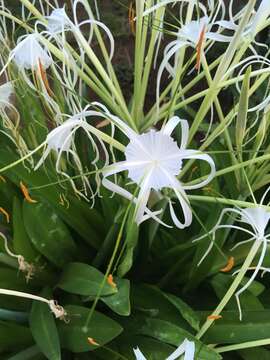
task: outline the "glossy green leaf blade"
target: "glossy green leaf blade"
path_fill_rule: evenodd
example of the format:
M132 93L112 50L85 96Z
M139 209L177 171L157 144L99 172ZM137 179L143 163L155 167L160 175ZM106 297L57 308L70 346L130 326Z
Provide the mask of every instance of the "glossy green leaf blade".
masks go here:
M16 349L27 346L33 344L33 339L30 331L29 328L17 324L11 323L13 322L0 321L0 352L7 351L13 351Z
M82 263L69 263L65 268L62 274L59 282L57 286L62 289L68 292L75 294L89 296L97 296L100 290L101 285L104 280L104 275L100 271L93 267L89 265ZM101 296L106 295L110 295L116 293L117 289L105 282L105 283L101 292Z
M195 355L196 360L216 360L221 359L221 356L198 340L187 331L169 322L162 320L156 319L146 318L143 326L139 330L138 328L138 333L151 337L172 345L177 346L181 344L186 338L191 341L194 341L196 350Z
M61 354L59 338L58 333L55 322L55 319L49 308L47 304L42 302L34 301L32 305L30 316L30 328L33 336L36 342L44 355L50 360L61 360ZM52 298L51 292L46 288L40 295L46 298Z
M64 306L70 319L70 323L59 323L59 331L61 339L61 343L64 348L76 353L90 351L98 347L94 345L90 345L87 339L90 337L101 346L106 344L115 338L121 333L123 329L117 322L102 314L96 311L94 311L88 328L85 328L85 321L89 314L90 309L84 307L72 305Z
M39 349L38 346L34 345L35 346L32 346L15 354L16 355L7 358L6 360L30 360L34 359L36 360L36 355L41 354ZM41 356L43 356L42 354Z
M243 318L241 322L239 319L239 315L238 311L222 311L222 318L215 322L215 324L208 330L203 339L209 343L216 343L233 344L264 339L269 338L270 328L270 317L269 310L259 311L249 311L245 310L243 313ZM200 314L204 320L210 313L200 313Z
M27 261L34 261L36 258L38 254L33 247L30 240L28 235L27 234L23 220L22 207L20 200L18 198L14 198L13 205L13 214L12 218L13 228L13 246L16 253L24 256Z
M126 279L115 278L114 280L116 284L118 289L117 293L109 296L105 296L101 297L101 300L110 308L116 313L123 316L129 316L130 314L130 281Z
M35 204L29 203L25 201L23 205L23 216L25 225L28 235L36 249L56 266L61 267L65 264L73 259L74 253L76 253L76 246L66 226L59 217L52 207L48 204L40 201Z
M192 327L193 328L198 331L199 330L200 320L199 318L193 309L178 297L174 295L162 292L163 296L167 298L180 312L183 317Z

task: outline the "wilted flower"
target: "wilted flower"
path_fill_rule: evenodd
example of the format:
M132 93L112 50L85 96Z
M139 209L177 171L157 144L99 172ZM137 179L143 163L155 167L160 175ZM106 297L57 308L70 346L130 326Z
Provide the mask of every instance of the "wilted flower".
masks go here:
M3 109L7 106L10 105L10 99L13 92L13 87L11 82L7 82L0 86L0 108Z
M66 13L64 8L57 8L59 9L54 9L51 14L47 17L48 20L47 29L51 34L61 32L70 28L70 21Z
M99 156L101 149L103 152L105 166L108 164L108 153L102 139L102 133L94 127L86 122L87 117L95 116L96 117L104 117L103 114L93 110L88 110L89 106L82 111L70 117L64 122L49 133L45 141L45 150L35 169L38 169L45 161L51 151L55 151L57 155L56 163L55 167L57 172L69 178L74 190L78 193L83 196L82 192L78 191L74 183L67 173L61 169L61 158L64 152L67 155L68 159L72 158L76 167L79 171L82 180L84 184L84 192L87 193L87 187L92 192L90 184L87 177L84 174L84 170L79 157L77 153L76 146L74 142L74 136L78 129L82 129L84 131L92 146L93 151L96 155L91 164L95 166L100 157ZM93 135L95 135L99 143L94 142ZM95 195L92 193L92 197Z
M38 70L41 64L44 69L46 69L52 64L52 60L47 51L44 47L42 47L39 41L39 34L33 33L35 34L31 34L25 35L19 38L16 46L11 52L10 58L13 59L16 64L19 68Z
M184 190L197 189L209 183L213 178L215 174L215 165L211 157L198 151L186 149L188 138L189 127L186 120L182 120L175 116L170 119L167 123L160 131L152 130L146 133L138 134L126 125L123 121L116 117L111 118L108 113L108 117L123 131L130 141L125 150L125 154L126 160L116 163L104 168L103 173L104 177L102 182L104 186L113 192L117 193L136 203L135 217L135 221L139 224L151 217L160 223L165 225L156 215L161 212L151 213L147 207L148 200L152 189L158 191L167 188L172 190L177 198L182 208L184 219L183 223L177 218L171 201L169 199L169 204L171 216L174 223L178 228L183 228L189 226L192 220L192 214L187 196ZM177 178L181 172L183 159L196 159L206 161L210 166L211 171L206 180L194 185L187 185L180 182ZM128 171L128 176L140 189L137 199L129 192L118 185L108 180L109 176L114 175L123 171ZM180 148L171 136L173 131L178 124L181 124L182 136Z
M194 342L185 339L173 353L164 360L174 360L178 359L181 355L184 355L184 360L194 360L195 352L195 346ZM146 360L145 356L143 354L138 347L137 349L133 349L134 353L136 357L136 360Z
M263 202L270 188L268 188L264 194L259 204L251 208L242 209L240 208L227 208L223 209L216 225L206 234L194 240L197 241L207 237L207 236L212 235L212 239L208 248L198 265L204 260L211 250L214 244L216 231L219 229L234 229L243 231L251 237L246 240L240 242L235 245L232 250L241 245L254 241L258 244L257 250L253 255L253 259L261 246L261 251L258 262L255 268L250 268L250 270L254 270L253 274L243 287L235 293L241 320L242 315L239 298L240 294L248 288L257 275L260 270L264 272L270 272L270 269L266 268L262 266L267 249L267 245L270 241L269 238L270 234L266 235L266 230L270 217L270 212L263 207ZM253 229L249 230L241 226L229 224L227 225L221 225L221 222L224 216L229 213L236 215L236 221L247 225Z

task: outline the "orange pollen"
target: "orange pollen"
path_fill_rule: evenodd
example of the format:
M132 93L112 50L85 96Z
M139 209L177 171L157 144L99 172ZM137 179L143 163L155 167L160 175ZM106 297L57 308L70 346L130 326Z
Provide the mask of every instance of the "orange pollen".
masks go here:
M207 318L207 320L217 320L222 318L222 316L220 315L209 315Z
M117 286L115 282L113 280L113 276L114 275L110 274L107 279L108 284L114 288L118 287Z
M6 218L7 223L11 222L10 221L10 215L9 214L4 208L0 207L0 211Z
M227 264L225 267L220 269L221 272L227 272L231 271L234 266L235 262L234 257L230 256L232 257L229 257Z
M4 177L0 175L0 180L2 180L5 184L6 182L6 181Z
M200 34L198 43L196 47L197 54L196 61L195 69L199 71L200 67L201 60L201 56L203 47L203 43L205 36L206 30L206 26L205 24Z
M128 15L128 20L131 31L134 36L136 32L135 29L135 20L134 22L135 14L135 10L134 10L132 1L131 1L129 6Z
M23 183L21 180L20 185L20 187L23 194L27 202L28 201L30 203L37 203L37 201L31 198L29 194L29 192L27 188Z
M50 96L53 96L54 95L49 85L49 84L46 72L43 67L41 62L39 58L38 63L39 70L41 77L41 78L47 91Z
M99 346L99 345L93 338L89 337L87 339L89 344L91 344L89 345Z

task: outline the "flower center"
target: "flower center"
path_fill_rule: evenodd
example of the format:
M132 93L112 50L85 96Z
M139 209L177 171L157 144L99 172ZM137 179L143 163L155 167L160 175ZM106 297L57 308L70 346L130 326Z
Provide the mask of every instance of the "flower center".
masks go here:
M170 176L178 176L181 170L182 164L181 151L177 144L173 139L173 138L159 131L152 130L147 133L141 134L132 139L126 148L125 153L127 164L128 175L131 180L140 185L143 180L149 173L151 170L151 176L149 180L149 187L157 190L171 185Z

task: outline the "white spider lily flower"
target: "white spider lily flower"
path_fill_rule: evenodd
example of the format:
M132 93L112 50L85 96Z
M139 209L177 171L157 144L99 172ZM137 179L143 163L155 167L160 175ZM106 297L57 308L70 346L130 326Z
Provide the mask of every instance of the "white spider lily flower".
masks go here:
M51 14L47 17L48 22L47 27L48 33L49 31L52 35L53 34L67 30L71 28L71 24L70 20L67 15L64 8L58 8L53 10Z
M179 358L180 356L184 355L184 356L183 360L194 360L195 358L195 346L194 342L185 339L173 353L164 360L175 360ZM137 360L147 360L139 348L135 348L137 349L133 349L136 359Z
M46 69L51 65L53 60L49 55L46 49L42 47L39 41L39 34L35 33L31 34L25 35L19 38L16 46L11 52L10 58L13 59L16 64L19 68L35 70L38 70L41 64L44 69Z
M92 165L96 166L96 164L99 159L100 150L103 152L105 165L108 165L108 153L102 139L97 135L101 132L87 122L86 117L97 116L103 117L103 115L93 110L86 110L90 107L86 107L83 111L70 117L64 122L49 133L45 141L45 151L35 167L35 171L43 164L51 151L55 151L57 155L56 164L55 166L57 173L61 174L66 177L69 178L75 192L84 197L82 192L77 190L74 183L67 173L62 170L61 165L61 156L65 153L69 160L70 156L73 160L75 165L78 170L84 185L84 189L83 191L87 196L87 189L91 190L91 200L97 194L92 192L92 188L88 179L84 174L84 170L76 149L74 138L75 134L78 129L82 129L85 133L90 141L95 157L92 161ZM93 136L94 134L99 144L94 141ZM97 184L99 180L96 178Z
M212 239L209 246L204 255L198 264L198 267L212 249L215 239L215 234L218 229L234 229L243 231L250 236L247 240L242 241L236 244L231 250L233 250L243 244L255 241L258 245L257 252L261 249L261 250L258 262L255 268L251 267L249 269L254 271L252 275L245 285L235 293L240 315L240 321L242 318L242 314L239 297L250 285L256 277L259 271L270 272L270 268L266 268L262 266L266 252L268 243L270 242L270 234L266 234L266 230L270 219L270 212L263 207L264 200L270 188L268 188L264 194L259 204L251 208L242 209L240 208L227 208L223 209L218 220L216 225L206 234L192 241L198 241L212 234ZM224 215L231 213L236 216L235 221L248 225L251 229L251 230L238 225L229 224L225 225L221 224ZM238 272L237 270L234 274ZM254 258L256 254L254 254Z
M220 34L218 31L212 32L211 29L216 23L212 20L207 15L197 20L193 20L179 29L175 34L176 40L171 41L164 49L163 59L158 70L157 78L156 91L156 100L159 104L160 85L162 76L165 69L167 70L170 76L175 77L177 69L178 63L178 55L180 50L185 47L189 46L199 51L203 51L203 45L206 40L216 41L221 42L231 42L231 37ZM170 60L173 58L173 65L170 64Z
M135 216L135 221L139 224L151 217L160 223L165 225L156 215L162 211L151 213L147 206L151 190L159 191L165 188L172 189L183 211L184 222L181 222L176 215L171 201L169 199L169 205L171 217L175 225L179 228L184 228L190 225L192 221L192 213L185 190L197 189L206 185L212 180L215 174L215 164L211 157L198 151L194 150L186 149L189 129L188 122L180 119L176 116L172 117L162 129L158 131L154 130L142 134L138 134L116 116L112 117L108 113L108 117L123 131L130 141L125 150L125 160L111 165L103 169L103 178L102 183L108 189L136 203ZM187 159L196 159L206 161L210 167L210 173L204 181L194 185L188 185L181 182L177 178L181 172L183 160ZM108 177L119 173L123 171L128 171L128 178L140 188L138 198L134 197L131 193L109 180ZM179 123L182 129L182 136L180 148L171 136L173 131ZM101 106L105 112L106 114L106 108Z

